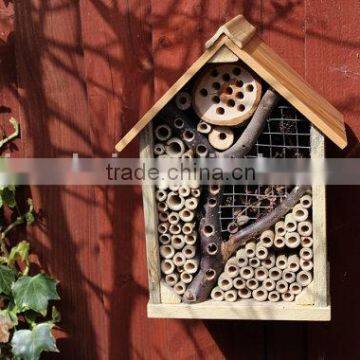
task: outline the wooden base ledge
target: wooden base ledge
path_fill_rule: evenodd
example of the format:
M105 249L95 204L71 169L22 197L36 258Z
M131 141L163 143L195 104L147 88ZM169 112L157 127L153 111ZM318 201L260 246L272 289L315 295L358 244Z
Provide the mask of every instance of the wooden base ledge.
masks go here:
M249 320L279 320L302 321L331 321L331 306L320 307L299 305L291 303L280 302L275 304L264 303L256 304L253 302L246 304L246 301L241 301L241 304L233 303L221 303L213 301L207 301L202 303L190 305L191 304L156 304L148 303L147 312L149 318L169 318L192 319L216 319Z

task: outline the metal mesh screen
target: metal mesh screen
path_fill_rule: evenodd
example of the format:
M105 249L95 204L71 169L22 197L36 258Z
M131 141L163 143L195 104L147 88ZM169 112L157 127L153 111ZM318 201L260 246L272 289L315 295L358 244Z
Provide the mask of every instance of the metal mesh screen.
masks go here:
M276 157L281 158L310 157L310 123L297 110L283 100L267 120L265 128L249 156L272 158ZM225 187L223 203L219 214L221 221L223 236L225 239L229 235L227 229L228 224L235 219L238 213L248 216L251 222L255 220L264 214L272 210L287 195L291 188L286 186L229 185Z

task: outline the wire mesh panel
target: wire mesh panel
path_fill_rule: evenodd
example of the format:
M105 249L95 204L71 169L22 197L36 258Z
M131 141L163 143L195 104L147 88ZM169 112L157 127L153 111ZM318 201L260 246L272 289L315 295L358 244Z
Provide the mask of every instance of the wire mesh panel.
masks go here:
M285 101L282 101L267 120L264 130L253 149L247 157L284 158L305 158L310 157L310 132L311 126L308 120L303 117L298 111ZM234 185L225 186L223 202L219 213L222 227L223 237L227 238L229 234L227 230L228 224L234 220L239 215L244 215L248 217L250 222L255 220L271 210L280 202L285 198L292 188L288 186Z

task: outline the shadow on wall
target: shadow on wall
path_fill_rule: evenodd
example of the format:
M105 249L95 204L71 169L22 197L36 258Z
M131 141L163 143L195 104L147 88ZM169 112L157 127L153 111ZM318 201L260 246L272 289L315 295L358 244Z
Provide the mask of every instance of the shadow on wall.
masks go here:
M19 109L4 96L0 110L16 113L21 121L22 139L18 144L23 156L49 157L71 156L75 152L82 156L110 156L115 143L153 103L153 92L158 97L179 77L200 53L204 42L222 23L241 12L259 28L279 32L290 38L296 38L296 33L277 27L277 21L290 15L302 1L271 1L272 13L263 20L262 2L250 1L239 2L227 1L215 8L207 0L191 5L185 1L112 1L90 0L86 1L60 0L52 2L36 0L16 2L16 32L0 45L1 89L18 100ZM42 187L32 189L35 200L46 212L44 223L33 234L33 247L49 271L61 281L63 327L68 335L58 342L62 355L68 358L92 359L129 357L146 358L152 350L162 359L177 353L181 359L193 353L199 358L208 355L231 358L246 358L244 343L251 343L255 350L265 356L273 345L270 341L272 331L289 335L297 346L305 343L308 335L307 325L268 324L251 322L146 320L147 286L145 252L140 188L131 187L75 187ZM343 247L335 238L359 229L356 223L356 212L350 210L344 199L354 196L354 189L333 191L330 200L329 240L334 284L336 310L334 318L345 334L350 334L341 323L342 308L352 308L349 298L340 296L339 290L350 291L349 282L343 272L356 274L355 264L335 257ZM138 156L137 144L133 142L121 156ZM338 39L323 34L309 33L314 37L336 44ZM360 42L347 41L340 45L350 49L359 47ZM355 135L350 137L352 147L358 156L358 143ZM329 325L318 325L318 333L331 331ZM351 102L342 105L345 112L352 106ZM14 50L14 37L16 41L16 68ZM182 351L179 339L187 345ZM5 10L12 2L5 1ZM355 236L351 241L357 249ZM159 340L166 345L158 348ZM48 357L60 358L55 354Z

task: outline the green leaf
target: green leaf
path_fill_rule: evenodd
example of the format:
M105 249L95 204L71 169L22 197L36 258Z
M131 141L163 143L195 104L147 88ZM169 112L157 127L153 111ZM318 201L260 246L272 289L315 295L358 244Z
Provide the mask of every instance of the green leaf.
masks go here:
M32 199L29 198L27 201L28 202L29 210L26 212L24 216L25 216L26 223L29 225L35 222L34 206L33 203Z
M3 203L11 208L15 207L16 206L15 191L15 187L13 186L7 186L3 188L1 192L1 198Z
M21 330L15 331L11 341L12 348L13 354L21 359L26 360L35 360L39 359L42 352L45 351L58 352L55 340L51 332L52 325L48 323L41 323L34 326L32 330Z
M61 321L61 315L57 308L54 305L52 308L52 321L54 324L57 323Z
M11 293L11 287L14 282L15 282L16 278L16 272L12 269L5 265L0 265L0 293L2 293L8 295Z
M8 259L10 265L14 264L19 258L22 261L27 263L28 261L30 245L27 241L22 241L15 246L11 248L11 250Z
M25 311L30 309L38 312L44 316L46 316L47 312L48 302L51 300L58 300L59 296L56 289L57 282L44 274L39 274L33 277L27 276L20 277L12 286L12 291L15 303L17 306L20 312Z

